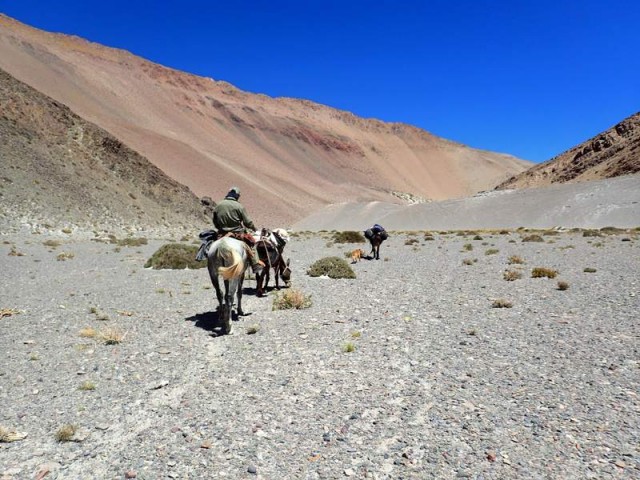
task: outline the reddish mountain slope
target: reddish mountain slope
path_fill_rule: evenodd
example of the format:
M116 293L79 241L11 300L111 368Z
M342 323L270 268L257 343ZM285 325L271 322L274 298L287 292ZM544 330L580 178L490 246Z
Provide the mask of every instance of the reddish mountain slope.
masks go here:
M640 112L625 119L613 127L579 145L568 150L546 162L535 166L528 170L507 180L499 185L496 190L539 187L559 183L571 183L610 178L618 176L640 172Z
M246 93L226 83L192 75L160 66L121 50L112 49L74 37L40 31L0 15L0 66L15 77L69 107L80 116L98 125L147 158L171 177L190 188L199 196L222 197L232 183L244 188L243 200L259 225L288 224L329 203L344 201L399 200L390 192L400 192L432 199L443 199L468 195L492 187L501 181L530 167L531 163L506 155L477 150L433 136L427 132L410 126L359 118L349 113L306 101Z

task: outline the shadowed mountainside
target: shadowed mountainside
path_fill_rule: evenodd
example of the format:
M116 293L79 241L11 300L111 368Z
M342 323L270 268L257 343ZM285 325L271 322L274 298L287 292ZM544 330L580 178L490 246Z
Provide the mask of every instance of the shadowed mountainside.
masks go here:
M531 163L506 155L475 149L436 137L423 130L407 125L360 118L350 113L303 100L271 97L244 92L227 83L185 73L158 65L124 51L106 47L72 36L42 32L0 14L0 66L15 77L69 107L80 116L108 131L124 144L143 155L173 179L187 186L198 196L222 197L230 185L237 184L246 192L242 199L259 225L287 224L335 201L381 201L401 202L408 198L444 199L465 196L491 188L501 181L530 167Z
M539 187L559 183L572 183L610 178L640 172L640 112L628 117L613 127L551 159L513 177L497 186L496 190Z
M0 180L1 216L10 223L63 225L80 224L111 229L118 225L123 227L204 224L205 218L197 198L188 188L171 179L146 159L122 143L107 132L75 115L70 109L17 80L0 69L0 154L3 170Z

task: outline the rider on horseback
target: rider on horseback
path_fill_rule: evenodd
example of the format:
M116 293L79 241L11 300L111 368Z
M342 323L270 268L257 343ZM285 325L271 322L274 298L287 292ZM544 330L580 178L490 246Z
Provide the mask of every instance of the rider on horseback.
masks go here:
M265 264L259 260L256 253L253 248L255 243L252 236L247 233L257 230L254 224L248 216L244 207L238 200L240 196L240 189L237 187L232 187L224 199L216 205L213 214L213 223L218 232L219 236L230 235L244 241L247 246L247 252L254 274L261 274Z

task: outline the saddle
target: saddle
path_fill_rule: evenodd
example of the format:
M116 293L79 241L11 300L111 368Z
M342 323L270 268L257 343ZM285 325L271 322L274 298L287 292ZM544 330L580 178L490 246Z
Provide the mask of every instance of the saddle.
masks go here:
M233 232L229 232L223 235L220 234L216 231L211 229L200 232L199 236L201 243L196 256L196 261L201 261L207 259L207 252L211 244L219 238L226 237L232 237L244 242L251 248L255 245L256 241L252 235L248 233Z

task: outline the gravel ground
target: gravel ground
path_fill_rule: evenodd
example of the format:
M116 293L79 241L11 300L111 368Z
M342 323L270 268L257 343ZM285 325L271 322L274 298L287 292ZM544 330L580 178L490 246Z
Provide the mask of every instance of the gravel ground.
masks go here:
M215 336L215 300L206 269L153 271L142 265L165 240L156 239L143 246L120 248L67 235L55 249L42 244L53 237L41 235L4 235L0 244L1 308L21 311L0 318L0 426L29 434L24 440L0 444L0 479L187 479L210 478L314 479L355 478L394 479L593 479L640 478L639 232L597 237L568 232L544 237L545 243L522 242L520 232L506 235L434 235L434 241L423 241L423 234L396 233L381 247L381 261L365 260L354 265L356 280L313 279L304 273L315 260L361 246L328 242L328 234L300 234L286 248L293 264L293 287L312 297L312 307L302 310L271 310L275 291L265 298L255 298L252 279L245 283L244 308L251 314L234 323L234 335ZM120 344L112 345L79 334L88 327L102 332L114 328L126 334ZM77 427L71 442L58 442L55 435L64 424ZM559 270L558 278L530 278L534 266ZM502 279L504 270L521 270L522 278L510 282ZM491 308L495 299L512 302L512 308ZM526 264L508 265L511 255L519 255ZM73 259L56 260L61 253L73 253ZM566 291L557 289L559 279L570 285Z

